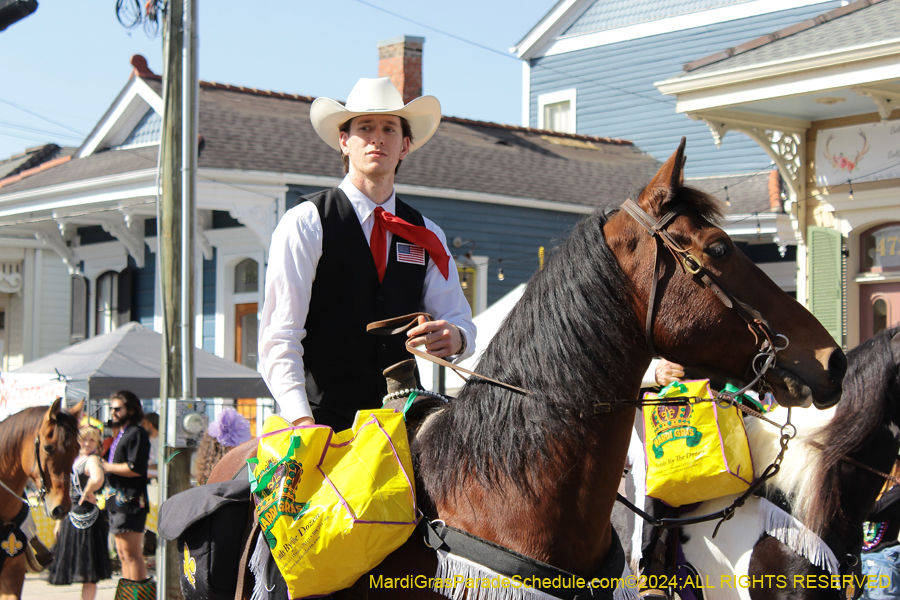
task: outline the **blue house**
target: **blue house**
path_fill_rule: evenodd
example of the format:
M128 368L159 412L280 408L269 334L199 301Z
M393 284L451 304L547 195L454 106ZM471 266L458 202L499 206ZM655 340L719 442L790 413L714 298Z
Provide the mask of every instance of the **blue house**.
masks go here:
M600 135L628 139L658 160L664 160L683 136L687 137L687 160L685 171L689 184L708 191L727 203L726 230L750 257L788 293L797 293L796 249L800 239L782 205L789 192L770 157L760 146L759 140L740 134L729 135L728 144L720 144L725 133L714 124L676 111L676 99L660 92L654 84L680 74L685 64L712 53L720 52L847 3L836 0L562 0L511 50L523 59L522 123L530 126L588 135ZM780 138L767 141L787 154L795 146Z
M628 139L659 160L665 160L682 136L687 136L687 177L702 177L753 173L768 170L772 162L753 140L741 136L718 149L707 125L675 112L675 99L662 94L653 84L680 74L686 63L808 19L848 2L835 0L562 0L512 49L523 61L522 123L533 127Z

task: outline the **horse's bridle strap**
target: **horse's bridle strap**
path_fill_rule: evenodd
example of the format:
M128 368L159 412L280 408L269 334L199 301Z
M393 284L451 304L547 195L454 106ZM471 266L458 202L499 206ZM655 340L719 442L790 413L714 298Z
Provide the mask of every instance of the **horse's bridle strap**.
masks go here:
M39 473L41 487L38 492L39 499L43 500L49 487L47 484L47 480L44 468L40 459L40 435L35 435L35 465L32 469L32 474L36 468Z
M654 248L655 257L645 327L645 335L649 349L653 357L658 357L652 338L653 317L655 310L656 295L659 276L657 272L660 259L658 245L663 243L684 270L699 278L703 285L711 291L727 308L735 310L747 324L759 344L761 335L774 349L774 338L778 336L773 331L766 320L759 312L730 293L700 262L698 258L691 254L676 241L665 229L686 207L682 204L675 206L659 219L655 220L635 202L629 198L620 206L658 241Z

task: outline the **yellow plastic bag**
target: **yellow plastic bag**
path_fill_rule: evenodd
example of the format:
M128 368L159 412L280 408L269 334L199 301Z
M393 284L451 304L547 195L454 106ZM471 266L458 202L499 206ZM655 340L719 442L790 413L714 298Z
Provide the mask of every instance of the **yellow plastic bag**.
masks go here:
M748 488L753 478L753 465L746 433L739 409L733 406L724 408L715 402L692 402L688 405L646 406L643 410L647 464L647 495L676 507L743 492ZM675 382L662 390L660 394L646 393L644 399L686 396L708 399L712 398L708 380Z
M408 539L417 524L415 491L412 464L403 415L391 409L358 412L352 429L336 433L327 426L294 427L281 417L273 416L266 420L255 460L251 459L251 489L255 495L257 519L278 567L285 579L291 598L324 595L350 586Z

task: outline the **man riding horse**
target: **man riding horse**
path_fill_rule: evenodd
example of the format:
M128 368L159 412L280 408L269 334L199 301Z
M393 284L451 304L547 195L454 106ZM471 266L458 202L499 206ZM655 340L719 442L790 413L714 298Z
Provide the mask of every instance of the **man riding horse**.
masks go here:
M357 410L378 408L387 388L382 370L408 357L402 337L376 337L366 332L367 323L423 310L437 318L427 323L423 317L407 334L413 345L424 346L428 354L460 360L473 354L476 330L441 229L395 195L394 178L402 159L430 140L441 120L440 103L432 96L423 96L405 104L388 78L360 79L343 105L328 98L319 98L311 105L310 118L317 133L331 147L340 152L346 176L337 187L306 196L282 218L273 235L267 267L265 297L260 327L259 354L264 378L279 405L282 416L296 425L323 424L341 430L349 428Z

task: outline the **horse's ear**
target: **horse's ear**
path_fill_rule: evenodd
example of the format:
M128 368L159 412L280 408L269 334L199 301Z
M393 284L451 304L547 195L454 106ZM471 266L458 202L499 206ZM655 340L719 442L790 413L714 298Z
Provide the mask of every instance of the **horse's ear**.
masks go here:
M75 421L80 421L81 414L84 406L84 400L83 400L67 411L77 420Z
M60 412L62 406L63 398L58 397L51 405L47 413L49 420L55 421Z
M658 217L661 213L661 207L674 198L683 185L684 180L683 169L685 160L684 151L687 139L683 136L678 148L663 165L641 194L638 203L647 213Z

